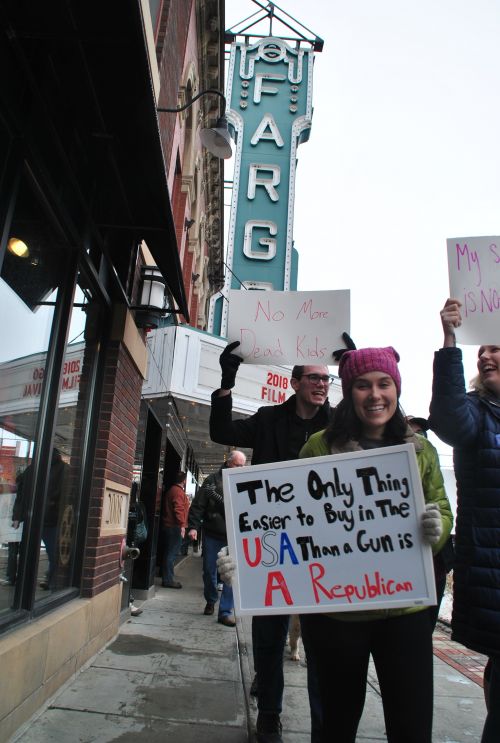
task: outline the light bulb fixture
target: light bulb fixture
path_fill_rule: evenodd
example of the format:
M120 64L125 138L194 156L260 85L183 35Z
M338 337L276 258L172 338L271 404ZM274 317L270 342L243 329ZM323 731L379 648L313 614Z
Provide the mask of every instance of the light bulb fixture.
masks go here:
M216 89L207 89L197 94L187 103L183 106L175 108L157 108L157 112L179 113L190 107L194 102L204 95L213 94L219 96L222 100L222 110L215 127L202 129L200 133L200 139L203 146L212 154L221 159L227 159L232 156L231 139L228 128L227 120L225 116L226 100L222 92Z
M141 271L142 286L140 306L136 308L135 320L137 325L144 328L157 328L159 324L160 319L164 313L165 295L165 289L166 281L157 266L142 266Z
M18 237L13 237L8 240L7 246L7 250L12 254L20 258L27 258L29 255L29 249L26 243Z
M160 320L168 314L175 314L180 313L180 310L172 309L165 306L165 295L166 281L160 270L157 266L142 266L141 271L142 286L141 293L140 304L129 308L135 312L135 321L138 327L149 329L156 329L160 324Z

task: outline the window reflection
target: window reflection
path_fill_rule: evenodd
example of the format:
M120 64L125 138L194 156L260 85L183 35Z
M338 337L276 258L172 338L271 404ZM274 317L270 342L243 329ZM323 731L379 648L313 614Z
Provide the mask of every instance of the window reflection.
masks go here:
M72 277L65 274L70 248L52 228L26 175L21 180L7 246L0 273L0 305L4 321L0 327L0 618L13 610L33 606L33 602L75 585L75 540L80 510L82 470L85 452L86 430L92 396L96 351L99 346L100 308L84 278L78 279L70 318L63 318L59 328L61 337L67 338L62 368L55 368L51 380L46 370L49 345L58 341L52 331L61 287ZM48 462L41 462L35 483L34 458L41 443L37 438L42 429L51 439L52 452ZM41 402L49 384L59 390L57 409L47 410L44 428L40 428ZM28 562L28 536L32 533L40 536L40 551ZM33 511L41 515L37 523L32 523Z
M75 539L80 510L80 487L83 449L89 409L92 372L98 343L99 307L93 300L92 293L80 276L75 295L62 371L59 402L56 414L54 444L49 475L49 481L43 518L42 540L37 582L37 598L42 598L45 591L58 591L74 586Z
M44 306L39 308L36 318L23 301L18 298L2 278L0 282L0 300L3 310L8 307L6 317L11 318L11 322L4 323L0 331L0 537L0 614L14 608L14 590L18 576L18 565L21 542L23 538L26 518L26 510L30 503L33 483L29 480L29 474L25 477L22 499L16 497L21 477L31 463L34 450L42 386L44 378L44 366L54 312L54 306ZM30 332L34 324L36 330Z

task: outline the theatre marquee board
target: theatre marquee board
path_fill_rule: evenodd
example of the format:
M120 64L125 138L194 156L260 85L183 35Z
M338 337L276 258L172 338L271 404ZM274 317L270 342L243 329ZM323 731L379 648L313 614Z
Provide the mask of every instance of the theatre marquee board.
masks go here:
M359 452L223 470L224 495L229 548L237 563L234 593L236 611L241 615L328 612L338 612L434 605L436 601L432 552L421 536L421 518L425 506L414 446L407 444Z

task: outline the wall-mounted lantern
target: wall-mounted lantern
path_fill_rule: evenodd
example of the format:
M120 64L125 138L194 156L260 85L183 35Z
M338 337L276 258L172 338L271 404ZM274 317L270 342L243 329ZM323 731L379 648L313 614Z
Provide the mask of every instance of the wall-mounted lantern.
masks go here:
M166 281L160 270L157 266L142 266L141 271L142 288L141 289L140 304L131 308L135 313L135 321L138 326L143 328L154 329L159 326L161 318L168 314L176 314L180 311L166 306Z

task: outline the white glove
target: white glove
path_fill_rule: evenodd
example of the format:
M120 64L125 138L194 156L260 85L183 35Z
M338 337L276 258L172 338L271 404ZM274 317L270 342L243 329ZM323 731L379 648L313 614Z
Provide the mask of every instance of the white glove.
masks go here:
M223 547L217 554L217 560L216 562L217 568L221 581L230 586L232 585L234 574L236 570L236 563L232 557L228 554L228 547Z
M427 503L425 506L425 511L422 517L422 529L424 540L431 545L436 544L439 540L442 534L443 529L441 516L439 508L435 503Z

